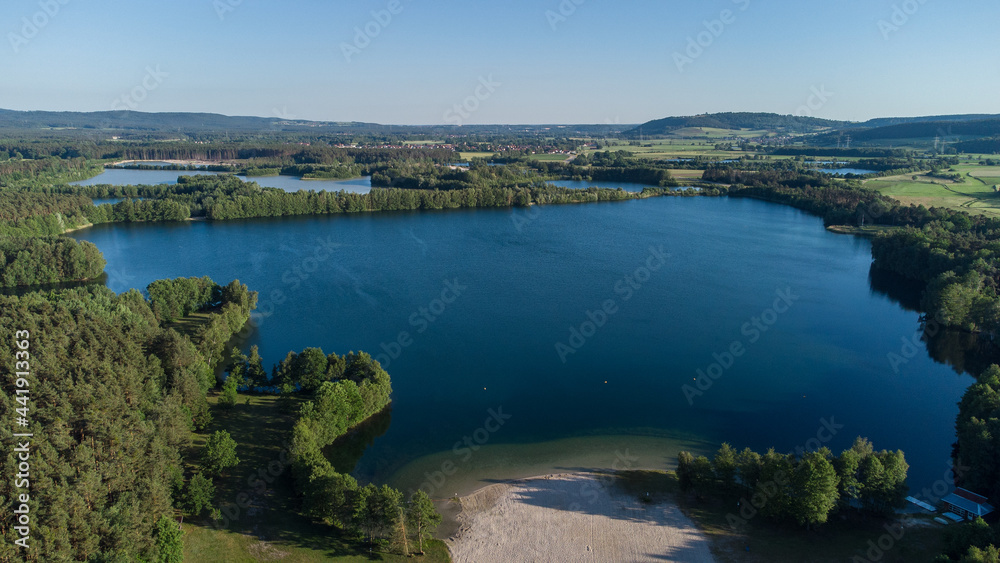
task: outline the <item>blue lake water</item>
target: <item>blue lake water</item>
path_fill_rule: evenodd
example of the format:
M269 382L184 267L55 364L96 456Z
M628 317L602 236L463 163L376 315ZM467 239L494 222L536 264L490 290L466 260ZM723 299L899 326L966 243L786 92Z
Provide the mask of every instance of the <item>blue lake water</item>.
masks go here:
M594 187L614 189L621 188L626 191L631 192L641 192L644 188L652 186L643 184L622 182L600 181L585 181L563 180L549 181L549 183L557 186L574 189L586 189L590 187Z
M826 168L819 168L818 171L828 174L842 176L849 174L854 174L858 175L871 174L877 172L873 170L854 168L838 168L834 169Z
M176 184L178 176L211 175L219 174L217 172L176 170L140 170L111 168L96 176L88 179L69 183L72 185L87 186L105 184L118 186L123 185L143 185Z
M870 242L825 231L820 219L790 208L744 198L656 198L629 202L535 207L530 210L495 209L367 214L221 222L102 225L71 234L95 243L108 259L108 285L116 291L142 287L159 278L208 275L222 284L236 277L261 294L257 328L245 345L258 344L268 367L290 351L318 345L326 351L366 350L379 358L393 377L393 408L356 439L357 455L337 463L358 477L414 487L448 460L459 467L439 493L463 492L490 479L576 467L608 467L624 456L633 466L669 467L679 447L709 450L726 440L738 448L791 450L811 446L833 426L837 432L824 444L839 453L861 434L880 448L905 450L910 466L911 487L918 490L941 478L949 463L958 400L973 378L931 358L925 348L895 370L886 359L919 329L918 314L870 284ZM483 431L492 409L510 417L494 432ZM697 388L699 371L717 375ZM475 439L476 451L460 447L465 436Z
M245 181L253 181L264 187L278 188L288 192L296 192L300 190L324 191L344 191L356 193L368 193L371 189L371 176L342 180L306 180L293 176L271 176L247 178L238 176Z
M143 185L176 184L178 176L207 175L214 175L218 172L177 170L140 170L115 168L106 170L99 175L89 179L70 183L73 185L87 186L105 184L118 186L127 185ZM345 191L359 193L367 193L371 188L370 176L345 180L305 180L292 176L274 176L249 178L238 176L245 181L253 181L262 186L278 188L290 192L302 190L327 191ZM143 163L154 165L156 163Z

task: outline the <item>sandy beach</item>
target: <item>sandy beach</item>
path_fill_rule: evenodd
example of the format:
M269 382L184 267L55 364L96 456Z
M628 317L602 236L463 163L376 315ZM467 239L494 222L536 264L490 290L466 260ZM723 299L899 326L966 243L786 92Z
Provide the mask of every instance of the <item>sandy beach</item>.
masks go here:
M558 562L656 562L713 563L708 541L691 520L672 504L666 502L647 504L620 490L606 478L592 473L564 473L490 485L460 499L462 511L458 518L461 527L447 541L455 563Z

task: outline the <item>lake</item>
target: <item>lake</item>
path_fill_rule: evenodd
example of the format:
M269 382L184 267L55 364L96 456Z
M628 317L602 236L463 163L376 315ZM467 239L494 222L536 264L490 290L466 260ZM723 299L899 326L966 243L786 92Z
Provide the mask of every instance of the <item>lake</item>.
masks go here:
M111 168L92 178L71 183L71 185L87 186L105 184L118 186L127 185L143 185L176 184L178 176L207 175L214 175L219 173L206 171L170 170L144 170ZM288 192L295 192L300 190L329 191L345 191L359 193L367 193L371 188L370 176L345 180L306 180L293 176L272 176L247 178L243 176L237 176L243 180L255 182L262 186L278 188ZM157 163L144 163L152 165Z
M876 173L877 171L873 170L854 168L818 168L817 171L832 175L843 176L848 174L863 175Z
M628 192L640 192L647 187L654 187L644 184L622 182L600 181L555 180L547 182L556 186L574 189L586 189L590 187L595 187L613 189L618 189L619 187Z
M94 177L70 183L72 185L87 186L105 184L118 186L125 185L143 185L176 184L178 176L214 175L218 172L179 170L144 170L111 168Z
M304 180L295 176L281 175L283 176L269 176L248 178L244 176L239 176L242 180L255 182L262 186L282 189L287 192L296 192L301 190L326 191L344 191L356 193L368 193L371 189L371 177L368 176L344 180Z
M108 286L119 292L162 278L208 275L222 284L236 277L261 293L257 327L245 345L258 344L267 368L290 351L318 345L328 352L367 351L378 357L393 379L393 406L334 449L334 464L362 480L386 481L405 489L423 484L436 499L470 491L489 480L584 467L669 467L680 448L708 452L726 440L736 447L787 451L824 445L839 453L861 434L881 449L903 449L911 466L910 485L916 491L941 479L948 466L958 400L973 378L929 357L926 347L893 369L887 355L898 354L919 327L918 314L870 282L870 241L827 232L818 218L784 206L737 198L657 198L614 203L534 207L530 210L488 209L159 224L99 225L70 235L96 244L107 258Z

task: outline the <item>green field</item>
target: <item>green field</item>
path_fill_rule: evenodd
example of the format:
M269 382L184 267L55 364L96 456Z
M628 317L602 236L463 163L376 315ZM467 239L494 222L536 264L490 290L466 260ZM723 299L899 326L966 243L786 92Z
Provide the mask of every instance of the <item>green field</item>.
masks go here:
M543 161L560 162L566 161L572 155L564 154L534 154L529 157L530 159L535 160Z
M715 141L671 140L644 141L638 146L625 143L617 144L609 144L602 147L601 151L617 151L621 150L629 152L637 157L655 159L686 158L692 158L700 156L724 159L738 158L747 154L741 151L723 151L714 149ZM596 151L586 151L591 153Z
M210 398L214 423L203 433L198 435L187 457L196 457L209 434L217 430L227 430L237 442L240 464L226 475L216 480L216 506L234 505L243 493L250 495L252 512L242 508L227 529L217 531L208 518L184 521L184 561L216 561L237 562L280 561L290 563L314 563L325 562L348 563L378 561L392 562L412 560L398 554L369 553L368 548L346 537L334 528L314 523L298 513L298 500L292 486L289 468L280 463L282 447L289 438L294 417L281 409L278 399L272 396L240 396L237 405L228 411L215 406L215 398ZM451 561L444 542L435 540L425 547L428 554L415 560L430 563ZM263 494L258 494L247 482L262 472L279 473Z
M964 177L965 182L956 182L927 176L925 172L870 180L865 183L866 187L872 188L905 204L920 205L962 210L970 213L992 216L1000 216L1000 195L993 190L993 186L1000 183L1000 169L983 167L974 165L959 165L954 167L955 171ZM997 177L984 175L996 173Z
M490 152L460 152L459 154L461 159L464 161L474 158L488 158L492 157L494 153Z

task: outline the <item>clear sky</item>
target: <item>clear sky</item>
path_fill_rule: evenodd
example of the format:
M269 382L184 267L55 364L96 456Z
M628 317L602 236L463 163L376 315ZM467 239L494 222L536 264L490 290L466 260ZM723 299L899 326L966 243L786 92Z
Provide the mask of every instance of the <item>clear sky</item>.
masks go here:
M89 111L128 108L140 111L204 111L233 115L284 116L304 119L411 124L475 123L636 123L660 117L722 111L763 111L841 119L961 113L1000 113L1000 3L995 0L673 0L507 0L488 2L477 0L3 0L0 4L0 108Z

